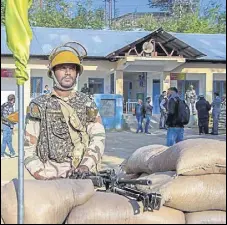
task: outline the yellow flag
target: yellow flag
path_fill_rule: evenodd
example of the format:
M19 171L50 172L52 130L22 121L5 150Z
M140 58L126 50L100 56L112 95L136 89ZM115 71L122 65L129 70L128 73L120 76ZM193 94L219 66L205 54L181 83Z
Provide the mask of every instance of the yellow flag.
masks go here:
M32 3L32 0L6 0L5 23L6 32L7 38L7 43L8 47L12 52L15 59L15 64L16 68L15 72L15 76L17 79L17 85L23 85L28 79L28 75L26 70L29 57L30 44L32 37L32 31L28 19L28 10Z

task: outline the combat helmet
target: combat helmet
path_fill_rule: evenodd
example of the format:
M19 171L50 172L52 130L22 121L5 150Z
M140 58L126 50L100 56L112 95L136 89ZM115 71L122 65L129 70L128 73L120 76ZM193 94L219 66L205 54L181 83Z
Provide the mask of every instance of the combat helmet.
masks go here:
M76 42L69 42L65 44L57 47L50 53L49 60L49 67L48 76L53 79L56 87L62 90L71 90L75 87L76 83L71 87L69 88L64 88L60 85L55 76L53 71L54 71L55 66L63 64L75 64L77 68L78 73L79 77L83 72L83 66L82 64L83 58L87 56L87 52L84 46Z

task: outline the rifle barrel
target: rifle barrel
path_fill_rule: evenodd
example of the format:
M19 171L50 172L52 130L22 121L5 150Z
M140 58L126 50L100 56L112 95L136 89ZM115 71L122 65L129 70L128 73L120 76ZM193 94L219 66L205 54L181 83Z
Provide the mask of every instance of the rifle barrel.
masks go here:
M128 184L137 185L135 184L142 185L151 185L152 183L152 181L150 180L146 180L148 179L142 180L143 179L139 180L132 180L134 179L131 180L122 179L118 180L118 183L121 184Z

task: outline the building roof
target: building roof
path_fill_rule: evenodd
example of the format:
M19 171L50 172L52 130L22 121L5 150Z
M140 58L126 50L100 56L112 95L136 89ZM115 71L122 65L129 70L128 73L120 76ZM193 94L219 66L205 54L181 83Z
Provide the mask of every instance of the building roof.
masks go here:
M200 58L206 56L204 53L195 48L194 48L178 38L174 35L165 31L161 28L159 28L143 38L130 44L130 45L116 51L109 55L108 56L108 57L112 57L116 55L124 54L125 51L129 51L132 47L140 45L140 44L150 40L151 39L155 40L157 42L161 43L164 48L168 48L172 50L174 49L176 51L187 59L195 59Z
M105 30L78 29L57 28L32 27L33 37L30 50L30 56L44 56L49 55L52 49L60 45L70 41L76 41L82 44L87 49L89 57L105 57L110 53L131 43L138 39L142 39L145 35L144 32L125 32ZM5 29L2 25L1 30L1 54L6 55L11 55L11 53L7 47L6 40L6 36Z
M179 39L200 51L203 52L206 56L201 58L201 59L212 60L218 60L222 61L226 60L226 34L193 34L175 33L171 33Z
M51 50L59 45L69 41L75 41L79 42L85 46L88 52L88 57L105 57L111 53L123 48L128 45L146 37L153 32L139 31L119 31L103 30L81 29L57 28L33 27L33 39L31 44L30 55L33 56L48 56ZM174 36L181 41L203 53L205 56L200 59L215 60L226 60L226 34L194 34L172 33L168 33ZM12 55L7 46L6 42L6 38L5 27L1 25L1 55Z

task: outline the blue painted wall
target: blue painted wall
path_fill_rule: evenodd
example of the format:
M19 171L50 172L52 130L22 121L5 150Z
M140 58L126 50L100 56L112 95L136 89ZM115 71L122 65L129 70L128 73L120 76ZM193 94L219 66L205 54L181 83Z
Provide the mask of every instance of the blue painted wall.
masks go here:
M95 94L94 96L94 100L99 110L105 129L109 130L112 129L120 130L122 129L123 121L122 122L123 114L123 99L121 95L107 94Z

